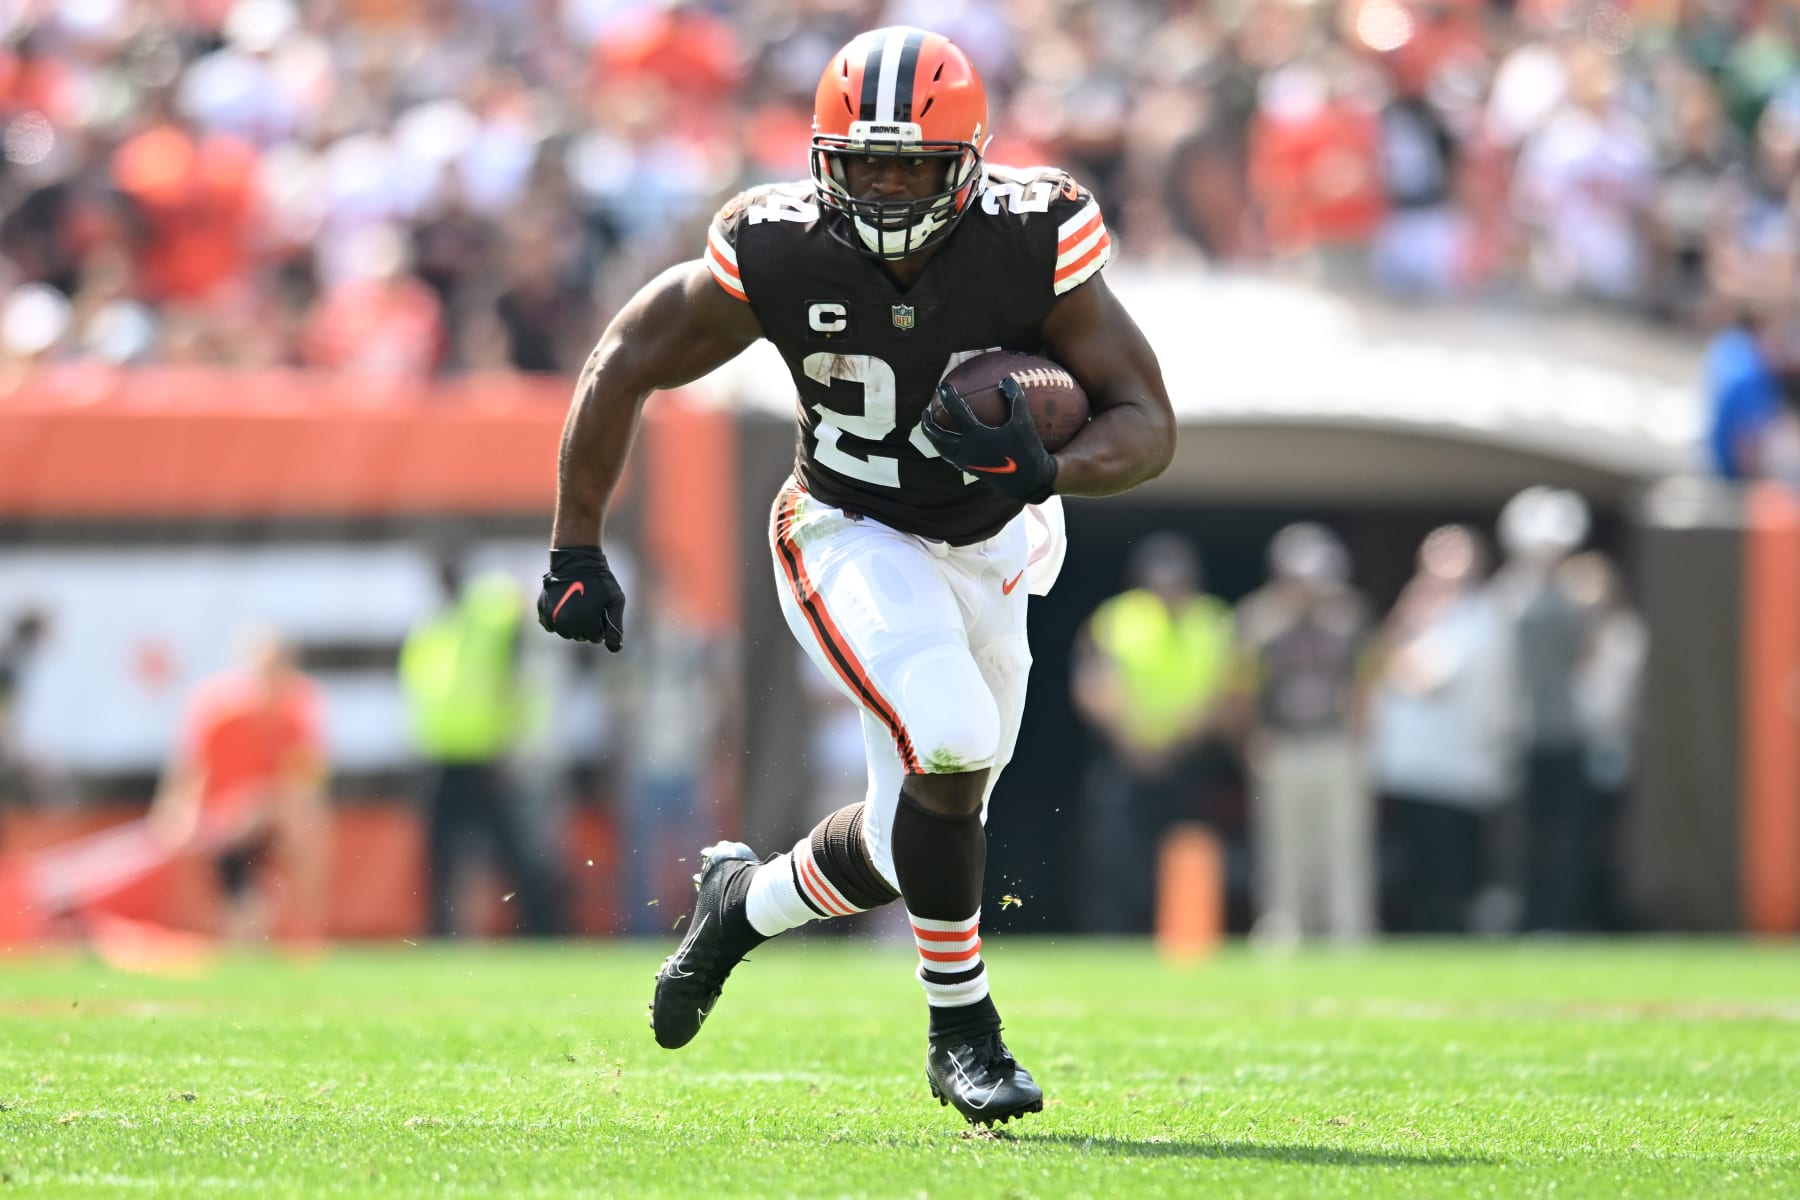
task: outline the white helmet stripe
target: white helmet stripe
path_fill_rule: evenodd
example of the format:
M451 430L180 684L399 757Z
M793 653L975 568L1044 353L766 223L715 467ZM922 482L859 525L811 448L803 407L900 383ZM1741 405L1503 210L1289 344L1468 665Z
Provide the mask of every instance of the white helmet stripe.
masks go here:
M875 122L891 122L895 120L897 82L899 76L904 45L911 30L903 26L894 28L889 31L881 52Z

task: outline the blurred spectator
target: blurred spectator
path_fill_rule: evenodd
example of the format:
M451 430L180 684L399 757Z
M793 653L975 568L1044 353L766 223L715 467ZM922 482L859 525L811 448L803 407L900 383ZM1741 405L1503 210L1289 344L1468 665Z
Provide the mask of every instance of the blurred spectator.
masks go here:
M1709 253L1720 226L1725 178L1738 169L1742 159L1742 139L1724 119L1716 89L1703 73L1678 63L1666 71L1665 82L1670 101L1661 133L1659 176L1652 225L1652 250L1654 257L1654 310L1658 316L1691 323L1711 321L1716 300L1709 291L1714 272Z
M1098 193L1128 259L1197 252L1217 261L1321 259L1407 295L1441 295L1496 287L1586 298L1705 327L1792 268L1794 218L1788 207L1800 85L1791 5L1629 5L1602 0L1494 5L1427 0L1132 5L1071 0L826 0L656 4L581 0L546 6L225 0L197 6L25 5L14 15L0 62L0 292L39 283L77 306L82 318L53 353L148 361L403 364L406 371L579 364L522 334L545 297L537 290L495 310L500 281L523 289L545 229L557 248L556 295L594 306L594 326L641 280L693 250L697 222L746 179L804 175L803 134L819 61L854 32L884 22L914 22L956 37L981 68L992 99L995 162L1064 162ZM326 349L300 318L314 297L369 275L358 236L375 227L396 230L441 310L431 350L378 320L364 331L341 317ZM81 303L89 260L117 250L128 268L110 303Z
M1394 833L1402 858L1395 928L1419 933L1460 933L1470 928L1471 907L1487 876L1484 841L1487 819L1507 798L1511 786L1509 734L1513 719L1507 626L1500 608L1482 587L1484 554L1471 529L1452 525L1433 531L1420 546L1417 572L1401 594L1382 632L1385 655L1374 696L1372 750L1376 783L1391 805Z
M1603 929L1622 926L1616 864L1612 850L1634 768L1649 637L1644 619L1630 607L1614 563L1600 552L1590 551L1572 556L1559 571L1558 583L1585 616L1588 638L1575 675L1576 714L1582 733L1586 782L1596 801L1594 816L1597 828L1578 846L1594 857L1579 865L1577 879L1590 882L1587 904Z
M10 627L0 645L0 804L29 791L31 778L35 773L29 766L25 752L18 743L12 720L31 660L46 637L49 628L47 615L40 608L25 606L12 615Z
M431 288L408 272L408 251L396 230L378 225L356 234L357 247L346 277L326 290L307 319L303 354L309 364L339 370L359 371L396 379L423 379L433 371L444 348L443 307Z
M520 232L512 245L504 288L494 300L494 313L505 341L505 364L519 372L575 374L591 347L596 327L592 299L570 268L569 257L578 238L547 227L534 227Z
M1514 626L1514 671L1519 701L1519 748L1522 770L1520 801L1524 927L1530 930L1593 930L1597 916L1592 903L1602 828L1598 800L1586 777L1583 728L1577 710L1577 674L1590 638L1587 617L1561 585L1556 572L1587 535L1588 509L1575 492L1534 486L1512 498L1500 514L1500 534L1508 559L1495 578L1494 588Z
M1368 98L1348 89L1349 69L1320 60L1302 59L1284 65L1263 77L1251 133L1251 186L1260 206L1271 250L1278 255L1296 255L1322 248L1364 243L1375 229L1382 207L1377 159L1379 127Z
M1360 671L1370 628L1365 603L1349 586L1349 561L1342 543L1323 526L1305 523L1282 528L1269 545L1270 582L1239 604L1236 623L1245 661L1250 713L1246 755L1252 776L1251 827L1257 870L1257 915L1253 935L1279 945L1324 933L1340 943L1361 940L1374 931L1375 824L1362 741L1366 697Z
M112 161L114 183L128 203L128 219L138 270L138 284L147 299L162 303L218 301L227 285L242 280L248 268L258 199L257 152L253 146L227 134L198 132L183 118L165 108L152 107L142 120L142 129L120 145Z
M546 840L531 827L522 792L508 777L505 759L522 732L526 708L518 671L523 600L513 580L499 573L481 575L465 584L455 551L446 551L438 562L444 608L419 623L406 638L400 661L401 682L409 705L415 739L431 770L426 797L426 836L432 934L439 937L474 934L470 913L459 902L466 893L466 866L484 841L491 846L518 893L525 932L536 937L560 934L565 926L563 874Z
M1800 94L1766 109L1755 124L1749 162L1721 175L1715 185L1706 263L1709 284L1729 313L1757 311L1788 312L1795 298L1796 268L1800 260L1792 207L1796 183L1800 181L1800 98Z
M1132 552L1128 574L1134 586L1098 607L1078 634L1072 680L1075 709L1100 739L1103 750L1089 772L1081 825L1086 860L1081 875L1095 885L1080 907L1089 930L1099 932L1141 932L1150 929L1157 842L1166 826L1180 819L1213 819L1208 791L1220 785L1223 752L1218 733L1235 653L1232 614L1223 601L1204 592L1199 559L1181 535L1161 533L1145 538Z
M245 670L208 680L189 703L181 739L152 804L150 825L173 851L210 856L216 871L226 909L220 932L238 944L265 939L271 932L288 931L309 941L324 935L330 871L330 814L325 789L327 754L323 739L323 699L316 685L299 671L292 648L266 632L249 641ZM266 874L279 864L286 913L279 918Z
M1647 271L1645 233L1654 180L1654 159L1646 132L1624 103L1618 70L1612 57L1583 43L1568 51L1569 94L1542 126L1525 140L1519 156L1514 193L1515 209L1529 236L1531 279L1551 295L1598 299L1620 304L1641 302Z
M1763 476L1769 463L1772 437L1782 410L1783 387L1774 356L1780 351L1779 330L1772 313L1764 310L1751 314L1744 323L1719 333L1708 347L1701 372L1709 406L1707 451L1712 468L1722 479L1745 480Z

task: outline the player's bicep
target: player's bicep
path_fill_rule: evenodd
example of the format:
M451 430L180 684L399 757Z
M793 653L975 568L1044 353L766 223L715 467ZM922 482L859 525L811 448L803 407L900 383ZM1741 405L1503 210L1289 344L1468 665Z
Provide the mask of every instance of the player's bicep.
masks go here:
M698 259L670 268L635 295L608 327L590 359L589 369L617 374L631 391L645 392L681 386L700 378L735 357L763 335L749 304L724 290L704 259Z
M1173 421L1173 414L1157 357L1143 334L1102 277L1096 276L1058 298L1043 325L1047 355L1070 371L1083 386L1096 413L1126 404L1143 408L1147 414Z

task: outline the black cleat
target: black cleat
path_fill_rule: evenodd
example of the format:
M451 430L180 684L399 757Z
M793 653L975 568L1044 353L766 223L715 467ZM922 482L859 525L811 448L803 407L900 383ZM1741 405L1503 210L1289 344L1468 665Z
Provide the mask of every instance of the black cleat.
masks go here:
M932 1042L928 1050L928 1074L932 1095L943 1104L953 1104L970 1123L990 1126L1043 1109L1043 1093L1028 1071L1014 1060L997 1031L968 1040Z
M694 876L698 895L686 937L676 951L665 960L657 974L650 1021L658 1044L672 1050L688 1044L696 1035L719 998L723 984L741 957L727 955L722 917L726 885L739 871L752 868L757 862L754 852L741 842L719 842L701 851L701 871Z

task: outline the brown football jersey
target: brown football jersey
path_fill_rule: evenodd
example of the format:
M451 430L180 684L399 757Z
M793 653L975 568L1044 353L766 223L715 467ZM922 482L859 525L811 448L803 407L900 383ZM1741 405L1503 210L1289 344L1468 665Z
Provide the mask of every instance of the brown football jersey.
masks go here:
M798 389L797 480L819 500L912 534L964 545L992 536L1017 514L1022 506L941 460L919 424L942 376L966 358L993 349L1042 353L1042 326L1055 298L1096 274L1110 258L1111 241L1097 203L1067 175L1054 169L989 167L971 207L910 289L900 288L876 260L848 246L828 229L810 181L763 186L743 193L722 207L709 230L706 262L724 290L751 305L764 333L784 358Z

